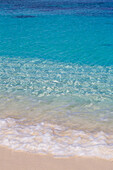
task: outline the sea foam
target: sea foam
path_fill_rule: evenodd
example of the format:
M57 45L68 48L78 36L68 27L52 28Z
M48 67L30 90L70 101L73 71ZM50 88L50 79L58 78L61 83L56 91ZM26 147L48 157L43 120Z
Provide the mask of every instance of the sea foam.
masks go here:
M5 119L0 119L0 144L3 146L7 146L15 150L25 151L35 153L42 154L40 153L47 154L51 154L55 156L56 157L60 157L81 156L90 156L102 158L107 159L112 159L113 157L113 135L102 132L102 131L94 133L77 130L69 129L66 127L46 123L42 122L29 125L29 124L24 122L24 120L20 119L7 118Z

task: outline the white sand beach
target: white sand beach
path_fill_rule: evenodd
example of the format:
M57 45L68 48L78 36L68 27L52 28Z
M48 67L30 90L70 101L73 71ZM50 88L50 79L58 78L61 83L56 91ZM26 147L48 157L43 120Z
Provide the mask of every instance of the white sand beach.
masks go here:
M54 158L50 155L46 156L44 155L40 155L24 152L20 152L5 148L1 147L0 148L0 170L113 170L113 161L101 160L103 159L89 158L78 157L68 158Z

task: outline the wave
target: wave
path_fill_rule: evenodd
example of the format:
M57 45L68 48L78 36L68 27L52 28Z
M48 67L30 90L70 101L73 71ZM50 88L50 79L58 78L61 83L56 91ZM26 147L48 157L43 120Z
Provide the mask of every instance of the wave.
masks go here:
M7 118L5 119L0 119L0 144L3 146L7 146L15 150L25 151L35 153L41 154L41 153L54 155L56 157L61 157L80 156L97 157L107 159L113 159L113 134L108 134L101 131L94 133L89 133L84 131L80 131L75 129L72 130L62 126L45 123L44 122L33 124L25 123L25 120L21 119Z

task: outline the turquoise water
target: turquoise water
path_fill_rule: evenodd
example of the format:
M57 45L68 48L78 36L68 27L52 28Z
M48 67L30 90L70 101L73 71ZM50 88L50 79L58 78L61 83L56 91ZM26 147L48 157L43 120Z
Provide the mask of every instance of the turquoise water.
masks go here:
M82 156L94 156L107 159L113 159L113 10L113 3L90 3L64 2L49 2L25 1L21 2L17 1L10 2L8 1L0 1L0 144L18 150L24 150L29 152L51 154L55 156L73 156L77 155Z
M77 16L75 15L40 15L33 18L17 18L13 16L0 16L0 26L1 30L0 37L0 55L3 56L5 55L10 56L16 56L27 57L40 58L52 60L57 60L63 62L73 62L77 64L100 65L108 66L113 65L113 56L112 58L113 52L113 21L112 17Z

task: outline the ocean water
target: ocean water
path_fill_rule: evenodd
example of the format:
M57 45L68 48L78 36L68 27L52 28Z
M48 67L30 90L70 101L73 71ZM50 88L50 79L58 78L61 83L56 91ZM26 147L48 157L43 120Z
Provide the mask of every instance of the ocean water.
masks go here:
M59 1L32 1L28 0L18 1L0 0L0 145L18 150L42 154L51 154L57 157L84 156L97 157L107 159L113 159L113 2L95 2Z

